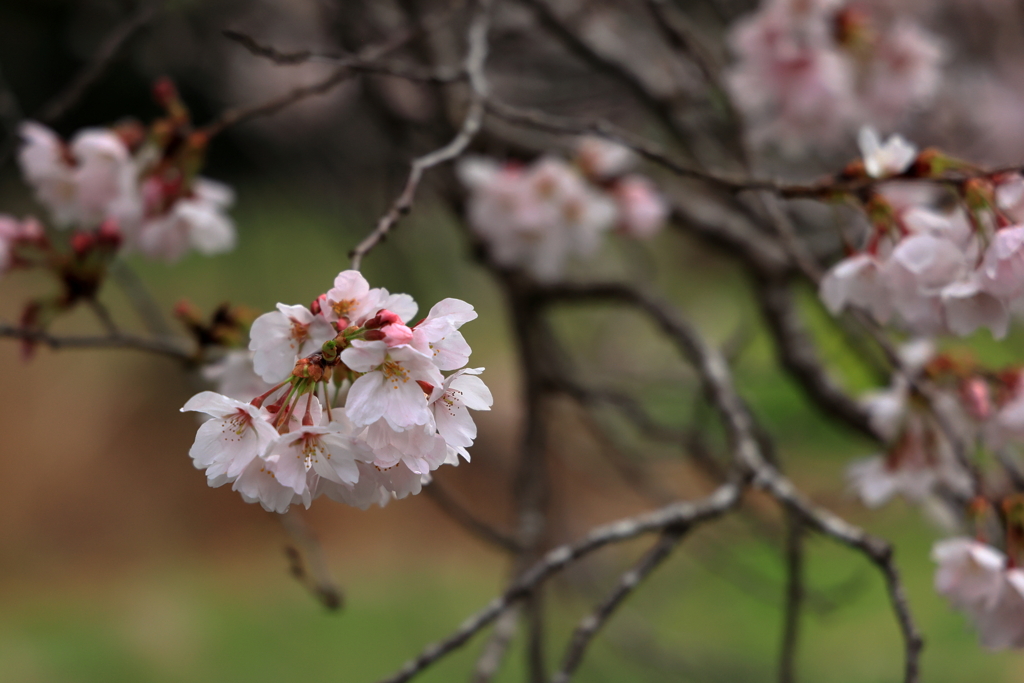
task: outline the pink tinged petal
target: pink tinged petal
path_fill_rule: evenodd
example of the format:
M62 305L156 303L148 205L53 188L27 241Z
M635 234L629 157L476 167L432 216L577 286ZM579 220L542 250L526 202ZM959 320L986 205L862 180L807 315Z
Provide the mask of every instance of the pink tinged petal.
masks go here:
M483 372L485 368L475 368L466 370L453 379L449 384L452 389L456 389L461 392L460 399L463 405L473 410L489 410L493 404L493 398L489 389L481 379L475 376Z
M997 231L985 254L983 266L986 290L996 296L1011 298L1024 294L1024 226L1006 227Z
M354 340L351 346L343 350L340 356L342 362L351 369L357 372L371 372L383 364L388 355L387 345L382 341L376 341Z
M389 401L384 375L379 372L370 372L355 380L349 390L345 408L348 417L355 425L369 425L380 419L388 409ZM342 359L348 364L342 353Z
M897 491L894 480L887 470L883 459L879 457L853 462L847 469L847 474L851 487L866 506L873 508L878 507L888 501Z
M367 312L367 314L373 314L382 309L386 309L391 311L397 315L406 324L415 316L419 306L409 294L388 294L386 289L381 289L382 296L375 306L376 310Z
M935 577L935 590L948 598L955 607L969 611L990 609L997 599L1001 588L1003 570L1006 564L1006 557L995 548L968 538L953 538L933 545L932 558L938 565Z
M983 326L989 328L994 338L1001 339L1007 334L1009 323L1009 313L1004 302L981 290L976 282L959 282L942 289L942 301L949 330L953 333L962 336L967 336Z
M250 503L259 502L264 509L271 512L283 513L287 511L295 495L293 488L281 485L277 478L277 472L279 456L274 455L264 459L257 459L250 463L235 482L232 488L240 493L245 501Z
M920 234L906 238L893 250L892 261L900 265L915 276L917 286L927 293L953 282L962 274L966 266L964 253L951 241L925 234Z
M179 412L193 411L202 412L215 417L222 417L232 414L240 408L250 404L245 403L211 391L205 391L197 394L188 400Z
M383 416L394 429L401 430L415 426L427 424L432 418L431 412L428 408L426 398L422 389L415 381L404 381L398 378L389 378L383 385L388 401L387 408Z
M275 443L271 444L268 451L278 458L274 472L277 480L282 486L289 488L297 494L302 494L307 488L307 473L310 468L310 464L303 450L302 432L285 434Z

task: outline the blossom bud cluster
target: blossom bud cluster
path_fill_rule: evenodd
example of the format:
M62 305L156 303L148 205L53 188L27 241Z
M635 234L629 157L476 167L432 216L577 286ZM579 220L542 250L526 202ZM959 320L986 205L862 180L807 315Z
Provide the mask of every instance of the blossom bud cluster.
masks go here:
M795 152L809 145L835 144L865 122L888 127L896 125L913 108L927 103L936 94L941 78L942 47L934 37L907 18L884 21L862 5L834 0L765 0L757 13L742 19L730 30L729 43L738 60L726 76L735 103L748 118L754 144L776 143Z
M493 259L500 265L525 269L538 280L550 282L560 279L569 256L590 256L600 247L602 234L614 228L631 237L648 238L660 231L667 214L667 206L651 182L644 176L626 173L636 159L626 148L595 138L581 140L574 165L554 156L545 156L526 166L516 163L503 163L480 157L466 157L458 167L459 176L470 192L467 211L470 226L485 242Z
M873 226L865 246L830 269L821 282L820 296L834 315L851 305L868 311L880 324L894 321L915 334L931 335L946 333L965 336L985 326L999 339L1008 331L1011 311L1020 304L1024 293L1024 179L1019 174L1009 173L960 181L960 193L955 197L935 183L893 183L881 186L867 206ZM916 162L920 166L926 153L915 155L914 148L897 136L882 145L871 135L863 136L864 168L878 178L902 174ZM929 174L956 160L935 157L924 171Z
M121 231L124 249L171 262L193 249L209 255L233 249L236 239L233 223L224 212L233 202L233 192L224 185L198 176L208 139L205 133L192 130L187 112L169 81L157 83L158 98L167 110L167 116L154 122L148 130L136 123L121 124L113 128L88 128L80 131L67 143L50 129L36 122L25 122L20 129L22 143L18 155L21 170L37 199L48 211L55 226L90 233L105 224Z
M456 299L445 299L434 306L424 319L410 325L418 306L408 294L391 294L384 288L372 288L357 270L338 274L331 289L318 297L310 307L284 304L256 319L250 330L250 355L232 353L213 371L219 383L234 392L269 387L249 402L215 392L198 393L182 409L212 416L199 430L190 454L197 468L205 469L211 487L231 483L247 502L258 502L267 510L283 512L296 502L308 506L319 495L362 508L418 493L432 471L444 464L457 465L477 436L470 410L490 410L492 394L478 376L483 368L466 368L471 350L458 328L478 316L471 305Z

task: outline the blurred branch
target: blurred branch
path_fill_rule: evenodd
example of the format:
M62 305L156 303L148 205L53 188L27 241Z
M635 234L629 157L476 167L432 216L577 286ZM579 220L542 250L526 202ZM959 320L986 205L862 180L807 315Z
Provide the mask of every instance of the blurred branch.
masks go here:
M638 75L619 62L600 53L578 34L570 24L561 18L546 0L519 0L533 11L544 28L557 38L569 51L598 72L610 76L626 87L636 99L655 115L663 126L683 148L689 150L689 140L676 118L672 102L663 98L649 88Z
M493 679L500 667L501 663L516 632L520 616L521 609L518 605L512 607L502 614L495 624L494 628L477 661L472 675L470 679L471 683L487 683Z
M657 542L639 561L635 566L621 576L616 586L591 614L584 618L574 630L567 648L560 671L552 679L552 683L568 683L582 661L586 650L596 633L603 627L626 598L666 559L682 539L688 529L687 527L672 527L665 530Z
M330 575L321 544L300 514L293 509L283 514L275 515L295 545L286 546L285 551L289 561L291 574L326 608L332 611L340 609L344 602L343 594Z
M495 598L485 607L467 619L447 638L426 648L393 676L383 679L381 683L403 683L467 642L470 638L497 618L513 605L533 592L536 587L572 563L607 545L632 539L644 534L669 528L691 527L715 519L729 511L739 503L741 486L736 482L730 482L720 487L707 497L697 501L675 503L648 514L623 519L594 529L578 542L557 547L549 551L516 580L501 596Z
M788 513L786 529L786 574L787 578L784 613L783 631L779 664L778 683L794 683L796 655L799 638L800 617L805 596L804 575L804 552L803 523L799 517L792 513Z
M473 535L490 544L511 552L519 552L521 547L517 540L508 534L481 520L456 501L441 487L435 479L422 490L436 503L441 510Z
M159 305L135 270L123 259L116 259L111 263L108 273L111 278L123 292L146 328L153 335L159 337L170 337L173 333Z
M468 49L464 64L471 88L470 102L460 129L454 138L445 146L413 160L410 172L404 188L372 232L354 248L350 254L352 269L359 270L363 257L384 239L401 218L410 211L419 185L425 172L433 167L456 158L465 150L481 128L484 111L484 102L488 92L488 85L484 71L484 67L489 47L487 39L490 21L490 11L493 0L477 0L477 9L470 24L467 34Z
M111 65L119 53L131 38L148 24L162 8L164 2L160 0L146 2L112 29L101 42L91 58L66 87L49 101L41 110L38 119L43 122L51 124L63 117L76 105Z
M341 56L319 56L308 50L286 53L278 50L272 46L259 43L255 38L237 30L226 29L221 32L226 37L238 43L257 56L263 57L279 65L294 65L312 61L331 64L357 72L387 75L414 81L438 84L447 84L466 80L468 76L464 69L432 69L404 63L365 59L357 55Z
M641 309L675 342L683 356L689 360L700 375L709 399L721 416L732 446L736 462L753 477L754 484L800 518L810 527L864 554L883 575L894 612L904 640L905 662L904 683L915 683L919 675L919 656L923 641L911 616L897 568L893 562L893 549L887 542L870 535L827 510L813 506L765 457L756 434L756 428L745 404L735 391L727 362L715 348L706 344L691 324L654 296L623 285L608 284L604 285L558 285L536 289L534 296L540 301L615 301Z
M174 342L150 339L122 333L109 335L104 337L74 336L55 336L43 331L19 328L6 324L0 324L0 338L5 337L40 343L56 350L63 349L131 349L170 357L190 365L196 362L194 354Z

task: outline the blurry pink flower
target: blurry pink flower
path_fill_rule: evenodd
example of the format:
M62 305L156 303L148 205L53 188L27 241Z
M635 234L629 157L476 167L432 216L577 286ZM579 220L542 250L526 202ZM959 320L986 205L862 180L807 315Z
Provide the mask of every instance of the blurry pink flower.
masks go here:
M136 228L126 228L126 233L135 235L134 240L129 240L129 246L149 257L171 262L180 259L191 247L208 256L229 251L236 245L236 235L233 222L224 212L233 202L233 193L226 185L201 178L196 180L190 194L177 200L163 213L143 218Z
M666 202L649 179L638 175L630 175L616 182L613 188L613 195L617 203L619 214L619 229L625 234L633 237L646 239L652 237L660 231L663 226L669 211Z
M636 156L629 148L602 138L591 136L580 138L576 152L576 160L582 172L589 178L599 182L620 176L631 168L636 162Z
M80 131L67 146L53 131L35 122L25 122L20 129L23 143L18 156L22 171L40 202L52 212L55 223L62 227L73 225L82 228L94 228L114 213L139 204L137 169L128 149L113 131L93 128Z
M953 606L974 615L990 610L1000 597L1006 560L1005 555L991 546L968 538L954 538L934 544L931 557L938 565L935 577L935 588L938 593L948 598Z
M881 276L882 263L876 258L868 254L856 254L840 261L831 268L820 281L819 295L826 307L834 315L838 315L848 306L854 306L869 311L876 321L882 323L887 322L891 315L892 309L889 298L885 293L885 283Z

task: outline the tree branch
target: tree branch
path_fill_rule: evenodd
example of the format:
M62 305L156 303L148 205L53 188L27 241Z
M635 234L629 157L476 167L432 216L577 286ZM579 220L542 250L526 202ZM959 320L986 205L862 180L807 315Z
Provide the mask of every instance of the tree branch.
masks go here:
M659 540L640 560L635 566L621 576L616 586L591 614L584 618L575 629L564 657L561 669L552 679L552 683L568 683L582 661L587 648L595 635L607 622L622 603L671 553L682 539L688 529L684 527L673 527L665 530Z
M170 357L190 365L196 362L194 354L176 343L161 340L145 338L127 334L113 334L102 337L76 336L55 336L43 331L24 329L5 324L0 324L0 338L5 337L19 339L43 344L55 350L64 349L131 349Z
M624 519L596 528L578 542L557 547L549 551L516 580L501 596L495 598L485 607L467 619L447 638L429 646L394 675L383 679L380 683L404 683L432 664L466 643L470 638L549 578L572 563L607 545L625 541L653 531L659 531L669 527L692 526L717 518L739 504L741 487L738 482L730 482L721 486L706 498L693 502L679 502L644 515Z

